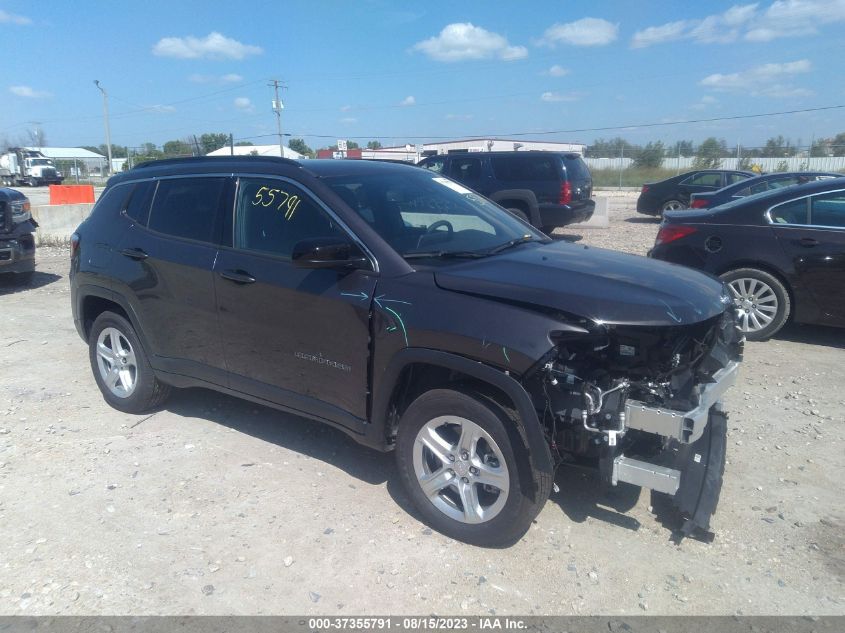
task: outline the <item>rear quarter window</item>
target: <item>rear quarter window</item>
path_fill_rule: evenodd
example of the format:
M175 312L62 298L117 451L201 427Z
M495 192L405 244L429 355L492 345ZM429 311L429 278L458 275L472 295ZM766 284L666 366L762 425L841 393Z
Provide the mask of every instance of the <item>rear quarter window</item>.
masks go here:
M131 185L123 184L118 184L105 191L98 201L91 215L111 215L120 213L124 208L127 199L133 188Z
M555 181L560 180L560 157L553 154L536 154L526 153L522 155L504 156L493 156L491 161L494 174L498 180L505 181Z

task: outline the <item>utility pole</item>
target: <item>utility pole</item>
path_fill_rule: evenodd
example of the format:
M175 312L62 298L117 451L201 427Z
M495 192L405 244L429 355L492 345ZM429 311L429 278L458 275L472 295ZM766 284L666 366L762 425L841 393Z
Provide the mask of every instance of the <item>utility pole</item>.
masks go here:
M277 131L279 139L280 157L284 158L283 138L281 120L281 112L284 107L279 95L279 88L287 88L279 80L273 79L268 85L273 87L274 89L275 98L272 105L277 121Z
M99 80L94 80L94 83L101 92L103 96L103 101L104 121L107 150L107 157L108 161L107 166L107 173L110 175L112 171L112 150L110 136L109 114L108 109L108 99L106 91L100 84Z

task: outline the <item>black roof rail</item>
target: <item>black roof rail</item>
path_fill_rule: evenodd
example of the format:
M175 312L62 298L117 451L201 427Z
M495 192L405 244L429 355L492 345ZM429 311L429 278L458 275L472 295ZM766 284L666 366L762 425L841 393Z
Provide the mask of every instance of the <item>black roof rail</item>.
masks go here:
M264 162L301 168L304 166L301 163L292 159L270 156L261 156L217 156L185 157L162 159L148 161L135 165L133 169L139 169L162 165L172 165L202 163L207 163L216 161L231 160L257 162Z

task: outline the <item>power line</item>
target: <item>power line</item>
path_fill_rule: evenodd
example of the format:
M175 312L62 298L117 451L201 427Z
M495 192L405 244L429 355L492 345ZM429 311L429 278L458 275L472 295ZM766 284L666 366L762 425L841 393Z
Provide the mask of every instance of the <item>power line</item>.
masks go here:
M484 138L498 138L536 136L571 133L606 131L645 128L663 127L679 125L760 118L839 109L845 108L845 104L834 105L772 112L670 121L666 121L586 128L577 128L545 131L513 132L501 134L473 134L468 136ZM351 139L368 139L386 137L413 140L440 139L451 139L455 135L447 136L438 136L434 135L420 136L393 134L372 134L368 135L346 136ZM345 135L328 134L313 134L298 132L292 135L299 137L324 138L340 138ZM264 134L237 138L238 141L269 137L276 134Z

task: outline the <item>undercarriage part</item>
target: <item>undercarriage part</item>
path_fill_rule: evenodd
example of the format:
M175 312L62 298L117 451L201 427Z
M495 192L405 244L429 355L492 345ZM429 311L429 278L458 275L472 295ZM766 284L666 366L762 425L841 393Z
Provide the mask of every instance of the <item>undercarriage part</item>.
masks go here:
M623 456L614 458L611 483L615 486L621 481L674 496L680 486L682 472L674 469Z

